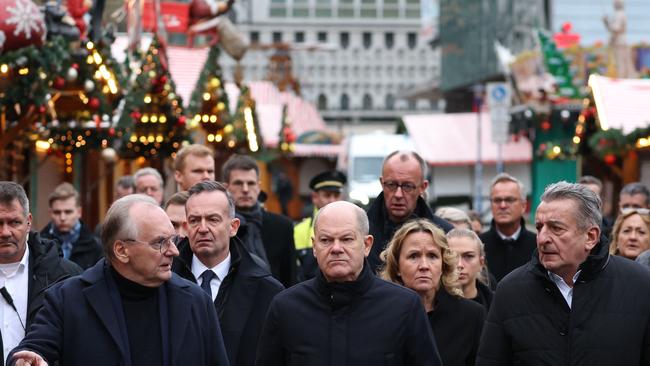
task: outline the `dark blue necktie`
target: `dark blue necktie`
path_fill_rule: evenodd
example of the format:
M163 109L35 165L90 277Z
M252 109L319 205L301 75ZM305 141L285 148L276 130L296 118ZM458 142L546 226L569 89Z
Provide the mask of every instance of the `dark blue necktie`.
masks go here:
M208 269L203 272L200 277L202 278L202 282L200 286L212 299L211 283L211 280L216 277L216 275L212 270Z

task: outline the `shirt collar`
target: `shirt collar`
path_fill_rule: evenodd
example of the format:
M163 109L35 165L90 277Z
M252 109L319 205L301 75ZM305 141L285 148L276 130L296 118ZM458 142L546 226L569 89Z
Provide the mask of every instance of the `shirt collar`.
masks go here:
M509 239L511 239L515 241L517 240L521 232L522 228L521 224L518 229L510 236L506 236L506 235L502 233L497 229L496 230L497 233L502 240Z
M568 286L568 285L562 277L552 272L547 270L547 273L549 277L555 284L559 286L562 285ZM569 287L573 287L573 284L575 284L582 270L578 270L572 279L572 285Z
M192 263L191 265L192 273L196 279L200 278L204 271L209 269L213 271L221 282L227 275L229 271L231 263L231 255L229 252L228 255L222 262L211 268L206 267L194 254L192 257Z

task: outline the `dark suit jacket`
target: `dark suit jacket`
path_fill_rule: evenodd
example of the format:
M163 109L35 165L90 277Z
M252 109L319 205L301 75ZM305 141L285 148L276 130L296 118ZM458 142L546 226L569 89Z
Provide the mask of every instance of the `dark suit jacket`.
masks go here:
M10 356L20 350L30 350L39 354L52 366L57 360L60 365L72 366L79 365L107 366L120 365L131 366L131 353L138 350L130 350L119 292L103 258L80 276L69 279L54 286L46 292L43 306L21 343L12 352ZM161 319L161 329L169 329L168 333L163 332L163 339L167 334L169 348L160 351L169 356L163 366L200 365L228 365L226 354L215 310L211 300L200 288L190 282L173 275L160 289L161 303L166 298L168 316Z
M269 272L258 264L259 258L254 259L249 253L245 251L238 239L234 238L230 241L231 264L228 274L221 284L215 303L220 323L226 349L231 366L254 366L257 345L269 305L274 296L285 288L280 283L274 279ZM173 271L189 281L197 282L191 271L192 253L188 242L184 241L180 246L180 256L173 261Z
M77 264L84 270L92 266L104 256L102 246L94 235L82 221L79 238L73 245L69 260ZM53 240L57 243L59 251L62 254L61 244L58 238L50 234L50 230L53 224L51 221L40 233L41 237L46 239Z
M491 274L499 281L509 273L518 267L523 265L529 262L533 253L536 248L536 234L527 230L525 226L525 221L521 217L521 231L519 236L516 241L508 243L502 239L497 233L494 219L491 223L490 229L479 236L485 247L487 266Z
M295 283L296 263L295 247L293 233L293 224L291 220L284 216L262 210L263 214L261 238L263 243L271 272L272 275L286 287L289 287ZM246 237L246 233L247 227L243 225L238 229L237 238L242 239Z

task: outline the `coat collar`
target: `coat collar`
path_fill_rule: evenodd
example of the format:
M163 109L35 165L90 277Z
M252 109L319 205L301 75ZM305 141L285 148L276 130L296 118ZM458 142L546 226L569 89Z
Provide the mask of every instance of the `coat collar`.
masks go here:
M388 220L388 214L386 208L385 201L385 197L382 191L371 205L368 210L368 215L371 222L383 222ZM418 197L415 209L410 216L412 218L418 217L433 220L433 213L422 197Z
M348 305L368 291L372 284L375 277L371 271L369 262L365 259L363 268L357 279L353 281L339 282L328 282L321 271L318 271L315 280L316 290L323 296L327 298L333 310L337 310Z

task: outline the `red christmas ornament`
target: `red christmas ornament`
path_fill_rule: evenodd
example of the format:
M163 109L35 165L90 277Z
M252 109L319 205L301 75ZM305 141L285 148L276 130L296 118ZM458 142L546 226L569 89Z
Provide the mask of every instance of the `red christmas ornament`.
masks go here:
M605 154L604 160L607 164L612 165L616 162L616 156L613 154L607 154L606 156Z
M142 116L140 112L136 110L131 113L131 117L136 120L139 121L141 117Z
M541 130L548 131L550 130L552 126L551 124L548 120L544 120L541 124L541 126L539 126L543 129Z
M607 140L603 138L601 138L598 143L599 145L599 146L603 147L607 145Z
M178 121L178 125L181 125L182 126L186 124L186 117L182 115L180 117L179 115Z
M162 85L167 84L165 83L169 80L168 79L166 75L162 75L158 80L158 83Z
M115 133L115 128L111 127L108 132L110 136L114 136L116 132Z
M70 66L76 70L79 70L79 65L76 63L74 63Z
M44 43L46 34L46 28L43 14L32 0L0 0L0 36L0 54L9 51L26 47L31 45L40 46Z
M40 108L38 109L40 114L44 114L46 111L46 107L42 105L38 107Z
M94 97L90 98L90 99L88 104L91 109L95 110L99 109L100 105L100 102L98 98Z
M53 82L53 86L57 89L62 89L65 85L65 79L61 77L56 77Z

